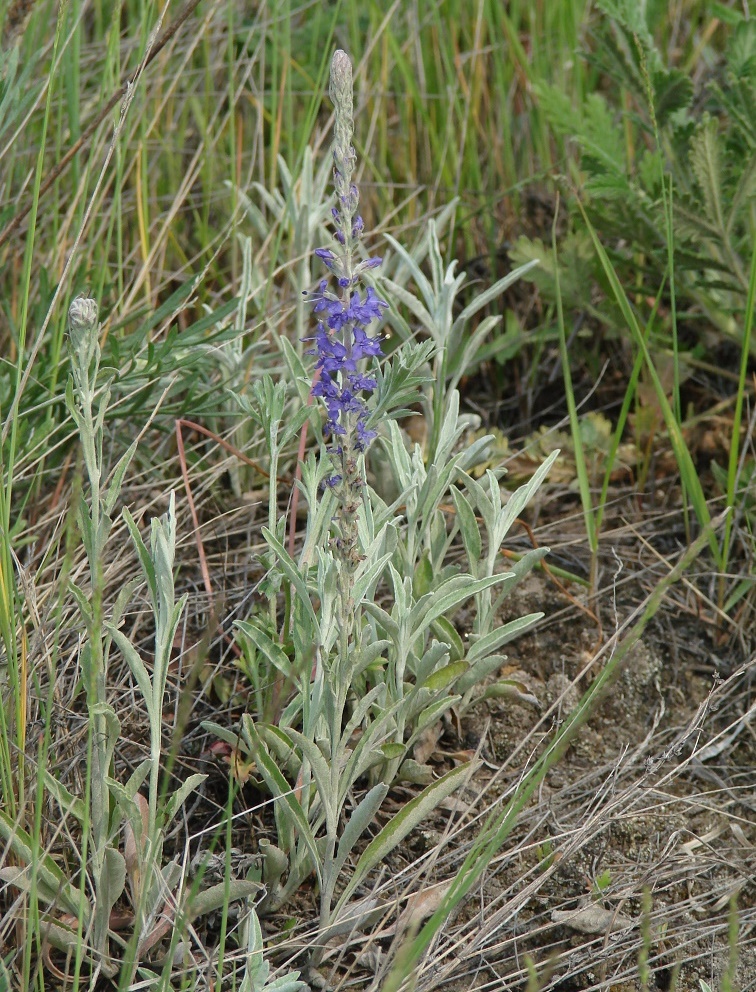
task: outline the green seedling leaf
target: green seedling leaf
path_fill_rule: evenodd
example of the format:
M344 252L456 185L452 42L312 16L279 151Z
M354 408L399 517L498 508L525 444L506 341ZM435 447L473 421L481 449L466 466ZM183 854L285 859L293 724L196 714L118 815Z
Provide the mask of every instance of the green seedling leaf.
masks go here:
M459 679L455 686L455 690L464 695L476 685L480 684L484 679L497 670L505 663L506 659L505 655L492 654L478 659L470 666L468 671Z
M442 802L461 785L471 772L471 763L453 769L413 799L380 831L363 852L355 868L354 873L341 896L337 905L336 912L346 904L357 888L373 868L384 860L392 850Z
M432 590L433 586L434 574L433 566L426 551L421 557L416 566L413 579L413 594L417 600Z
M458 695L451 695L435 701L423 709L417 716L415 723L415 729L408 743L408 747L412 745L426 727L433 724L446 712L462 698Z
M394 760L403 756L406 749L404 745L394 742L390 742L380 745L378 749L388 761Z

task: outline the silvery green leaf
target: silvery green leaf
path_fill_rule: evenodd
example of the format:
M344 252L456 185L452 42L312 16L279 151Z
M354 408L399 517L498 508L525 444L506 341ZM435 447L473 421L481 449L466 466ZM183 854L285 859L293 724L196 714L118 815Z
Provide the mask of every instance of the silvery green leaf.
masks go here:
M291 661L278 642L274 641L268 634L254 623L246 621L235 621L234 625L247 637L267 660L270 664L288 678L291 674Z
M334 914L327 926L323 928L319 934L319 941L325 943L333 940L337 937L362 932L366 929L374 926L387 912L386 902L375 895L371 894L341 907L340 911Z
M476 568L480 562L482 551L482 541L478 524L473 510L468 500L456 487L452 487L451 492L457 515L457 521L465 550L472 570Z
M155 569L151 556L144 542L137 526L128 508L124 506L122 512L123 518L126 523L139 558L143 573L147 579L150 590L153 603L157 602L158 598L158 593Z
M290 373L290 381L294 382L302 404L307 405L310 389L310 377L301 359L286 336L282 335L277 339Z
M91 706L91 712L93 716L104 719L105 728L105 740L99 742L106 757L106 766L110 765L114 751L121 734L121 725L113 707L107 703L97 702Z
M153 687L145 665L138 653L130 641L125 635L110 624L106 624L106 629L121 652L129 667L138 685L150 715L150 721L154 719Z
M545 478L559 454L558 449L549 455L527 483L517 489L512 495L507 503L502 509L497 519L492 537L492 541L498 550L512 524L529 502Z
M430 691L435 692L445 688L453 683L463 674L468 671L469 666L466 661L456 661L436 671L425 680L424 687Z
M271 758L258 736L254 753L256 764L269 790L273 796L276 804L287 810L291 819L296 826L296 834L305 844L310 854L317 876L320 881L321 869L320 857L309 822L292 788L281 773L277 765Z
M329 836L335 837L338 830L338 810L334 801L334 792L331 771L329 764L316 744L294 729L289 728L288 734L294 743L299 746L304 760L309 762L312 774L319 793L326 819L326 826Z
M255 722L249 714L245 713L242 719L242 724L244 736L252 745L253 753L256 741L261 740L266 743L278 765L283 771L291 777L297 777L301 768L301 760L295 748L294 743L289 733L289 728L275 725Z
M508 287L521 278L530 270L540 263L538 259L533 260L517 267L481 293L476 295L473 301L459 314L454 323L453 330L462 330L469 319L490 302L500 296Z
M433 306L435 296L433 288L414 259L405 248L390 235L386 233L385 237L387 241L393 248L411 274L429 309ZM382 285L388 284L390 280L382 280ZM390 284L394 286L398 286L395 282Z
M431 644L429 648L425 651L415 667L415 682L418 687L424 685L427 679L438 667L443 661L449 659L449 649L447 644L434 640Z
M394 642L398 639L399 633L399 626L388 613L376 604L370 601L366 601L363 605L364 609L377 621Z
M506 661L506 656L495 654L486 654L471 664L468 671L460 678L455 687L458 692L464 694L487 678L491 674L501 668Z
M135 440L126 451L117 464L108 487L103 498L103 506L105 514L110 516L120 493L122 487L125 474L133 458L137 448L138 440Z
M501 587L494 603L493 614L497 612L504 599L532 570L534 566L549 554L551 548L543 547L534 549L524 554L520 560L513 563L509 572L507 584Z
M360 857L354 871L337 904L336 913L347 903L357 888L373 868L384 860L392 850L436 808L469 777L472 769L470 763L453 769L409 802L388 822L368 845Z
M367 716L371 708L375 705L380 706L381 702L384 698L386 693L386 686L384 682L381 682L359 699L350 718L345 726L341 738L342 744L345 748L351 739L353 733L362 723Z
M338 845L336 857L333 864L333 872L338 875L355 845L373 821L385 798L389 787L383 783L379 783L366 794L352 813L344 828Z
M388 562L392 558L392 553L389 553L371 561L370 555L366 556L367 561L371 563L361 572L357 575L355 582L353 596L355 602L361 602L371 588L378 580Z
M107 845L104 849L102 871L100 878L95 880L95 887L97 895L98 909L95 918L95 932L94 939L95 947L105 947L107 943L107 936L110 913L113 907L123 892L126 884L126 864L123 855L111 845ZM99 923L103 932L97 933Z
M308 419L314 418L316 408L312 405L302 407L287 418L287 425L281 435L280 443L282 448L301 432L303 426Z
M545 615L541 612L529 614L511 621L493 630L488 634L473 643L467 653L467 660L472 663L480 658L484 658L527 630Z
M123 615L132 595L140 580L136 577L125 582L119 591L112 611L110 623L116 627L120 626Z
M502 316L487 316L466 340L463 347L456 350L447 368L447 376L449 376L448 389L456 389L461 379L468 371L480 351L484 341L492 329L501 322Z
M130 824L137 842L137 850L141 852L143 843L143 827L142 810L135 800L135 794L116 780L108 776L105 781L109 792L116 804L122 818Z
M166 825L171 823L177 812L188 796L207 778L206 774L198 773L194 773L187 778L171 796L165 808L165 819Z
M32 879L32 873L29 867L7 866L0 869L0 880L7 885L11 885L30 895L35 892L38 899L44 904L52 908L61 909L65 908L70 915L76 915L78 911L78 904L70 905L61 899L59 891L50 884L49 880L41 875L38 867L36 877ZM86 908L90 909L87 903Z
M68 587L75 599L85 625L87 629L91 628L93 620L91 606L87 594L78 586L73 581L69 581Z
M66 814L70 813L77 819L80 824L84 822L86 814L85 805L81 799L72 795L61 782L56 779L46 766L43 770L44 783L46 791L52 795Z
M190 895L185 911L187 920L190 921L226 906L231 903L256 896L263 888L262 884L258 882L240 879L231 879L221 882L206 889Z
M400 428L393 420L388 423L389 439L381 438L385 448L390 457L397 479L401 491L407 490L413 483L413 472L411 459L406 447Z
M431 627L434 634L449 648L450 658L451 661L458 661L464 658L465 652L463 641L453 624L447 618L442 616L432 622Z
M403 743L385 743L387 738L401 732L397 728L397 715L403 706L403 700L398 700L386 712L372 722L368 724L347 760L340 777L339 790L339 802L343 803L349 790L362 775L382 758L404 754L406 749Z
M78 918L80 903L80 891L71 884L51 856L39 850L39 845L33 844L30 834L4 812L0 809L0 836L23 867L17 870L22 873L28 870L34 860L38 886L43 885L52 902L61 907L68 913ZM85 903L85 924L89 918L89 906Z
M128 794L134 797L146 779L152 766L152 762L147 758L138 764L127 781L125 788Z
M434 620L455 608L463 602L484 590L507 581L509 575L503 574L474 579L468 575L461 575L450 579L434 592L425 597L413 606L410 619L410 625L414 638L422 633Z
M266 541L277 556L283 570L297 591L298 597L308 616L315 631L319 628L318 619L315 614L306 585L298 568L295 563L281 543L268 528L263 528L262 532Z
M434 319L419 299L411 292L389 279L381 279L381 286L384 291L404 305L416 318L427 332L432 334L435 329Z
M480 699L501 698L512 698L518 701L528 703L538 709L541 709L541 704L535 695L533 695L523 683L512 679L505 679L486 687L481 696Z
M238 731L233 731L213 721L203 720L201 723L202 728L220 739L234 748L241 746L248 750L247 742L241 740Z
M356 678L377 661L385 652L390 647L390 642L386 640L374 640L369 644L360 647L359 656L354 669L354 677Z

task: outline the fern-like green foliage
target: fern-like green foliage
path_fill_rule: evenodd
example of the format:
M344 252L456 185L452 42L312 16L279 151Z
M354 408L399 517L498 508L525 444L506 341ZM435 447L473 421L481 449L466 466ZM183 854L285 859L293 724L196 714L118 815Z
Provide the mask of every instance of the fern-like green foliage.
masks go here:
M654 40L655 18L667 17L667 4L639 4L634 0L597 0L600 13L586 56L607 80L607 86L576 108L559 88L538 83L535 96L555 133L571 139L577 153L572 178L579 186L590 217L611 252L613 263L628 284L643 290L637 298L654 297L668 268L667 227L663 192L671 206L678 311L703 315L724 334L737 337L748 288L749 262L756 225L756 21L742 19L735 11L721 60L696 92L687 74L668 64ZM600 284L600 271L580 249L581 235L579 228L565 242L559 277L569 305L569 287L587 277ZM515 263L541 256L543 265L530 276L549 297L550 271L542 244L520 238L512 252ZM610 325L618 315L608 308L602 317Z

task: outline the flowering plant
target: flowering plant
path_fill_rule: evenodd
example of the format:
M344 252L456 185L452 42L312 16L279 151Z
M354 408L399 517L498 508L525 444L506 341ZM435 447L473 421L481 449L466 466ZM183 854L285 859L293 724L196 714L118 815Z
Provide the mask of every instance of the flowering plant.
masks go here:
M414 258L402 256L428 303L427 309L395 279L390 283L401 303L426 315L434 331L424 343L406 338L388 359L383 356L378 321L400 317L367 275L381 264L381 258L361 256L363 225L354 178L352 67L342 50L332 57L330 94L335 107L333 245L314 251L330 272L313 291L304 291L318 324L307 340L315 360L310 392L324 407L322 458L307 455L297 484L308 506L307 528L297 557L284 547L285 517L276 518L274 499L264 536L269 549L263 560L268 608L237 624L239 644L259 687L261 659L269 665L269 684L288 686L289 697L244 716L239 732L209 722L206 726L233 747L274 798L277 842L259 844L266 894L259 911L276 911L313 872L320 893L320 927L313 963L317 963L327 940L381 911L369 898L350 901L372 869L471 774L472 765L458 765L439 778L413 751L420 734L453 706L464 708L476 698L476 687L505 662L498 649L542 616L536 614L496 627L498 603L548 550L533 550L509 572L498 572L498 551L513 521L546 476L551 460L503 506L498 471L477 482L469 472L490 456L490 436L466 443L458 393L437 361L478 308L470 304L458 322L443 318L463 280L425 282ZM279 453L308 414L286 414L286 385L264 376L241 405L265 431L274 479ZM357 857L355 849L397 777L424 786L417 796L381 828ZM434 419L434 444L427 464L419 445L410 452L397 421L420 402ZM390 466L396 498L388 504L368 482L365 461L372 441ZM450 619L471 598L477 616L466 645ZM282 339L283 354L298 383L307 373L290 342ZM465 573L450 552L460 537L470 565ZM439 266L435 227L426 246L435 273ZM425 406L423 393L430 381L440 393L440 403ZM462 374L469 349L455 350L455 377ZM442 507L451 504L457 512L449 523Z

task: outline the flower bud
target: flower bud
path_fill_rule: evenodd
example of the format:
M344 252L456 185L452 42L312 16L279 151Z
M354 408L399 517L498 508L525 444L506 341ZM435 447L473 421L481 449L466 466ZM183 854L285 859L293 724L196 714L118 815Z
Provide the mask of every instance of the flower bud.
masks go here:
M79 296L70 305L68 313L69 326L72 333L90 331L94 329L97 323L98 315L98 306L95 300L83 296Z

